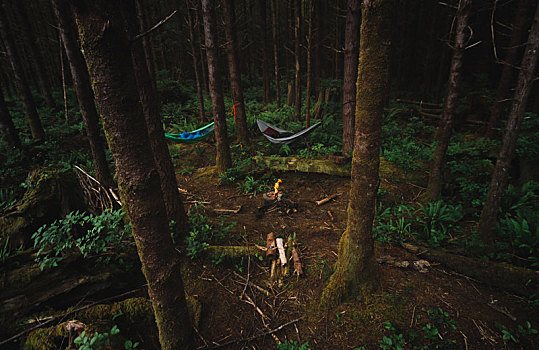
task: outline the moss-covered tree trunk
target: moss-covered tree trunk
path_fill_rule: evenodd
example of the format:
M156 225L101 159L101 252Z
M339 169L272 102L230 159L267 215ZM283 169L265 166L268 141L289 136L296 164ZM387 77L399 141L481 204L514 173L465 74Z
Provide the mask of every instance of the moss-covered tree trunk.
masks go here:
M223 14L224 18L226 41L227 39L226 47L230 77L230 82L234 107L234 115L238 142L244 144L248 144L249 142L247 123L242 84L241 83L241 72L238 57L236 30L236 21L234 4L233 0L223 0Z
M460 0L457 12L457 22L455 32L455 42L453 48L453 54L450 67L449 77L444 106L436 134L436 147L431 159L427 189L422 198L425 202L436 201L440 196L442 185L442 173L445 155L447 150L452 132L453 121L458 101L458 89L460 81L462 68L462 58L469 35L468 24L468 19L470 12L471 0Z
M150 75L141 41L137 40L131 40L131 54L137 82L137 86L149 136L153 157L160 177L161 189L169 221L174 221L176 225L176 229L184 235L186 235L188 231L187 217L179 191L174 169L165 138L160 113L160 106L155 84ZM132 3L126 1L123 8L126 27L130 37L135 37L138 33L136 19L136 10ZM183 242L183 237L180 237L180 242Z
M53 0L52 3L57 16L60 33L70 68L72 78L82 118L84 123L92 157L94 161L97 180L107 187L112 187L114 182L105 154L105 143L100 134L99 117L95 104L94 94L92 90L87 68L82 54L79 47L77 35L77 28L70 7L63 1Z
M190 1L187 1L187 21L189 32L189 37L190 45L192 53L193 63L194 70L199 104L199 115L201 122L204 122L206 119L204 103L204 96L202 84L201 80L200 65L199 60L200 52L198 48L200 45L199 41L200 39L199 37L197 41L195 38L194 27L193 19L191 15L191 6Z
M150 142L139 98L132 61L129 41L121 14L121 4L107 0L91 1L80 0L73 5L79 26L79 36L96 94L97 102L102 115L105 131L111 150L116 162L118 182L122 202L132 224L134 236L144 275L148 283L148 291L153 307L159 332L159 337L162 349L192 349L192 329L188 315L182 279L180 273L180 262L179 257L173 246L169 230L165 206L162 196L159 176L152 153Z
M0 138L7 144L8 148L21 148L21 144L19 136L8 110L6 106L3 94L3 91L0 87Z
M215 124L215 134L217 150L216 157L217 169L219 173L224 173L232 164L228 139L224 104L219 63L217 51L216 33L215 26L215 18L213 2L208 0L202 0L202 7L204 26L204 31L206 52L211 99L212 99L213 116Z
M478 230L481 240L486 243L492 242L494 238L492 229L497 220L497 214L502 197L507 185L507 172L510 166L514 153L529 94L534 80L537 63L539 56L539 3L536 9L534 20L530 32L523 59L520 67L520 71L511 109L499 154L495 167L485 203L481 213Z
M323 293L321 303L325 307L332 307L349 298L362 298L373 291L379 284L379 275L374 254L374 242L372 236L372 228L375 211L375 201L379 184L379 172L382 112L389 82L390 22L391 2L387 0L364 0L362 13L361 38L357 84L356 128L352 166L350 197L348 208L347 228L340 240L338 258L335 271Z
M8 23L5 11L4 2L0 2L0 36L5 47L7 56L12 67L15 85L18 94L23 106L30 127L32 138L41 140L45 138L45 133L38 114L35 103L32 97L28 83L21 60L17 51L15 45Z
M498 86L496 92L494 103L492 107L490 116L485 136L491 138L493 138L495 134L495 130L504 111L505 101L514 79L515 64L517 65L518 58L521 51L521 46L523 34L525 30L525 26L528 15L529 6L530 2L527 0L519 0L516 13L513 27L509 44L505 58Z
M353 149L354 137L355 107L357 71L359 44L359 36L360 14L361 9L360 4L360 0L347 0L347 11L345 35L344 71L343 94L343 109L342 113L343 125L343 138L342 153L345 154L349 152Z

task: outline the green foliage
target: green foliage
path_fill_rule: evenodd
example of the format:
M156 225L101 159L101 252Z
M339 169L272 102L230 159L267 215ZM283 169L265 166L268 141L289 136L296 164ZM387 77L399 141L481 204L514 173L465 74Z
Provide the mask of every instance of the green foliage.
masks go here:
M493 164L488 158L492 151L497 149L497 142L492 140L483 138L477 139L464 139L458 135L453 137L447 151L447 159L446 166L449 170L452 176L447 178L449 190L456 189L455 197L457 201L473 208L481 208L484 204L490 181ZM475 215L479 215L480 210L474 210Z
M111 328L110 333L103 333L95 332L92 334L84 331L78 336L74 340L74 344L78 345L78 350L93 350L102 349L110 345L110 338L115 335L117 335L120 331L116 325ZM130 348L133 349L133 347Z
M294 340L288 340L284 342L275 344L277 345L277 350L307 350L311 349L308 343L308 342L301 344Z
M65 219L56 220L51 224L40 227L32 236L35 246L38 250L35 261L39 263L42 271L45 267L56 267L64 254L73 251L77 251L85 257L97 256L107 264L113 255L109 250L125 250L130 246L131 232L130 226L123 225L123 210L117 210L107 209L99 215L77 211L67 214Z
M451 236L451 232L458 229L457 223L463 218L462 207L461 205L455 206L445 203L441 200L436 202L430 202L426 204L418 203L419 207L415 212L416 222L419 226L417 232L418 236L433 246L438 246L445 240Z
M386 329L391 332L389 336L383 336L383 338L379 340L380 349L387 350L402 350L405 344L405 340L403 334L397 332L396 328L394 326L391 322L387 321L385 324Z
M191 229L187 238L186 237L187 249L187 255L193 259L205 249L209 244L209 242L223 239L235 225L235 222L227 225L223 220L217 225L212 224L207 216L203 215L202 212L203 206L199 205L194 205L189 210L188 221ZM219 263L219 259L217 259L215 263Z
M3 188L1 189L0 190L0 214L6 209L14 205L17 201L17 194L14 188Z
M393 241L400 242L409 239L412 233L433 246L438 246L451 237L451 232L456 232L459 230L458 223L463 217L461 205L454 206L440 201L424 204L417 202L417 210L410 206L400 204L391 208L385 208L379 203L373 231L373 237L380 242L386 243Z
M504 341L511 341L515 343L520 343L522 337L527 337L525 336L531 335L538 334L539 332L538 330L534 329L529 321L527 321L522 325L517 325L517 331L510 330L505 326L499 323L495 323L496 328L502 333L502 337Z
M507 190L502 201L500 211L505 214L498 222L495 229L497 233L497 247L503 251L497 254L498 258L521 264L523 260L527 261L527 265L534 267L539 267L539 182L530 181L522 186L519 192L511 184Z

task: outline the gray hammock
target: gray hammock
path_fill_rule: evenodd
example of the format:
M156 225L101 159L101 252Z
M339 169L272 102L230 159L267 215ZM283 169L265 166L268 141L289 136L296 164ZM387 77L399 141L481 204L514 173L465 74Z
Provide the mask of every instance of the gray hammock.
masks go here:
M318 122L307 128L295 133L285 130L279 128L275 126L269 124L257 118L257 124L261 132L270 142L281 145L285 144L289 144L306 135L319 126L323 122Z

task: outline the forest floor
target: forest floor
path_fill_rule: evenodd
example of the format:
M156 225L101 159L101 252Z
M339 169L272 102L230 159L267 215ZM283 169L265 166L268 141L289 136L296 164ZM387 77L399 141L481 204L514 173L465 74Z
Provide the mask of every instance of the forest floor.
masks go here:
M188 208L196 202L203 203L198 207L213 223L223 219L228 223L235 222L231 238L219 244L266 246L266 235L271 232L282 237L295 236L304 273L300 278L293 272L273 283L270 279L270 263L254 258L235 264L216 264L208 260L194 259L185 278L187 294L196 296L202 304L202 316L196 337L197 347L209 347L232 343L222 348L239 349L272 349L279 342L297 342L297 347L281 345L280 349L301 349L300 344L307 342L312 349L399 349L399 343L406 349L438 349L447 348L470 349L533 349L539 347L539 336L526 334L526 321L537 326L539 316L525 298L495 289L431 261L429 266L421 272L412 265L421 258L394 244L376 244L376 256L379 261L380 287L373 296L362 302L351 301L331 310L320 310L318 302L337 258L338 242L346 226L349 180L342 177L294 172L273 173L281 179L280 190L296 210L279 209L259 210L265 204L262 194L240 194L236 185L220 185L218 176L200 170L194 173L178 175L179 186L183 189ZM183 169L190 166L200 168L214 164L213 145L189 146L181 145L183 152L179 161ZM416 201L422 187L415 184L382 179L382 185L388 192L386 199L405 203ZM246 341L251 337L270 331L299 318L295 323L286 326L273 334ZM334 194L340 195L320 207L314 202ZM239 209L239 213L223 213L218 209ZM400 262L410 262L409 267L397 267Z

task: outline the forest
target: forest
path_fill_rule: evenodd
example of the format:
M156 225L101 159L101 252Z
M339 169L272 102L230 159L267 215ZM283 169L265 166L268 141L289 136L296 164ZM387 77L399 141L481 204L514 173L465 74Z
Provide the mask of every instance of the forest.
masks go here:
M420 349L539 349L539 37L539 3L535 0L173 0L0 0L0 349L267 349L290 350L324 349L385 350Z

